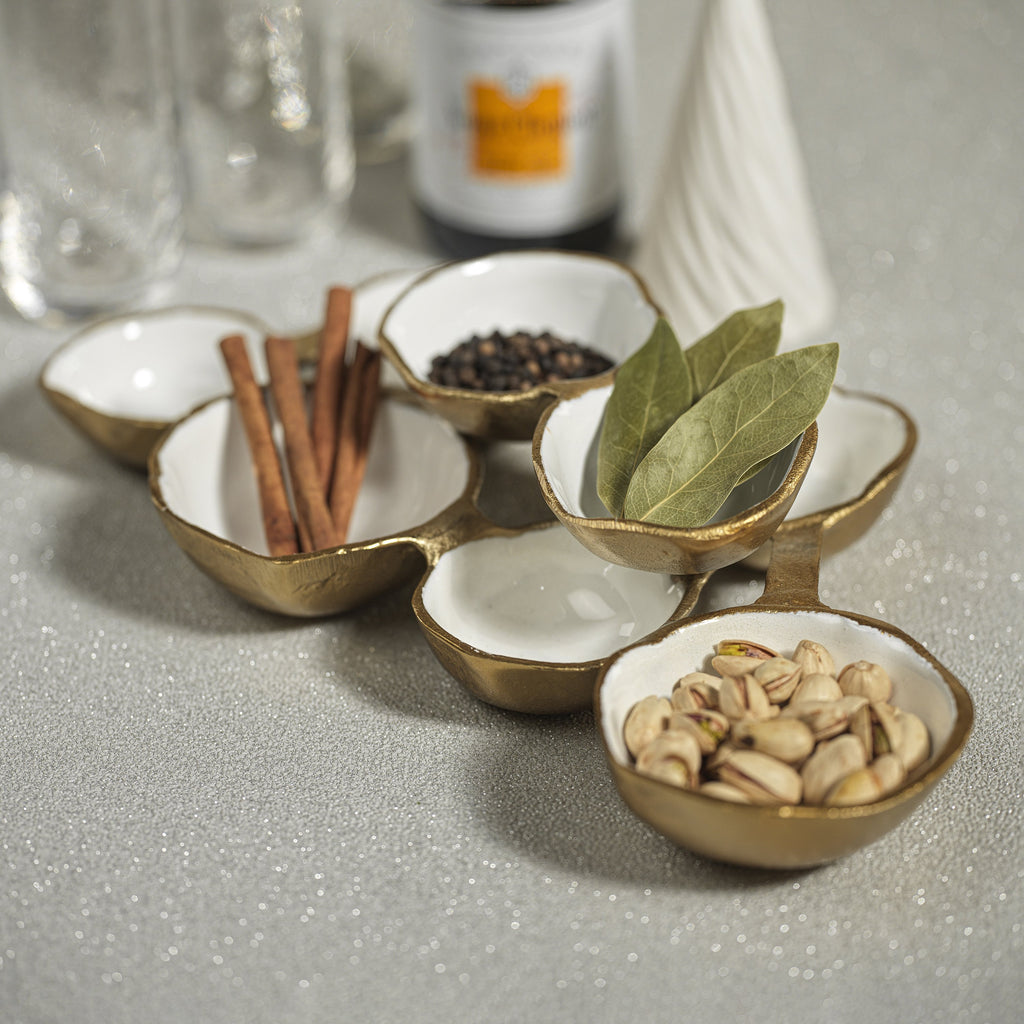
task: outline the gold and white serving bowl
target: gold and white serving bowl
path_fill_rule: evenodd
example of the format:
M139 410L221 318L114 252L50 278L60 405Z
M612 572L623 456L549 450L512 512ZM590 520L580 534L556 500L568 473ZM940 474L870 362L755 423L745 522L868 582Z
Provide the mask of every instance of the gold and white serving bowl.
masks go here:
M164 435L149 459L149 483L152 500L173 538L202 570L248 602L265 609L293 616L320 616L344 612L412 578L424 569L424 559L436 536L451 533L481 485L478 460L465 441L448 424L398 396L388 396L381 404L369 453L365 478L353 514L349 542L335 549L275 558L268 555L246 438L235 403L228 397L215 399L182 419Z
M380 349L421 401L464 433L488 439L530 440L540 415L556 398L573 395L611 380L615 366L645 343L660 313L642 281L625 264L597 255L545 250L526 250L497 254L431 269L410 283L385 314L380 329ZM474 335L487 335L497 330L507 333L522 330L536 334L548 330L560 338L593 348L611 360L614 368L592 377L545 382L522 392L483 392L436 384L429 380L432 361Z
M605 407L613 387L609 384L558 401L543 412L533 440L533 459L540 486L549 507L581 544L606 560L638 569L686 574L709 572L737 562L757 551L772 535L787 514L808 471L815 448L817 429L814 424L748 481L736 488L710 522L695 528L683 528L612 518L601 502L596 489L596 453Z
M763 596L751 606L715 612L667 627L645 641L610 658L601 672L596 693L596 717L612 777L625 803L639 817L678 845L716 860L757 868L801 869L832 861L870 844L900 824L924 800L959 757L973 725L973 705L965 688L922 644L895 627L872 618L826 607L818 600L818 569L824 515L808 517L797 527L783 527L775 541ZM883 666L894 681L894 704L921 717L931 735L931 755L896 792L877 802L850 807L786 806L772 807L732 804L637 773L623 743L623 723L632 704L651 693L668 696L676 679L691 671L706 670L717 641L729 638L748 639L788 654L802 638L818 641L828 648L839 666L862 658Z

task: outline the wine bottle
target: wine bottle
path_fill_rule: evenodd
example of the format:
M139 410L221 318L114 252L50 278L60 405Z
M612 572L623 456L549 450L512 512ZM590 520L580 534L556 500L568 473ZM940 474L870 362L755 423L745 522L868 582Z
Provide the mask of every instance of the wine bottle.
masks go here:
M603 250L613 243L627 185L624 165L633 69L631 0L420 0L415 10L414 77L415 128L412 147L412 187L415 202L433 242L449 255L470 257L501 249L532 247Z

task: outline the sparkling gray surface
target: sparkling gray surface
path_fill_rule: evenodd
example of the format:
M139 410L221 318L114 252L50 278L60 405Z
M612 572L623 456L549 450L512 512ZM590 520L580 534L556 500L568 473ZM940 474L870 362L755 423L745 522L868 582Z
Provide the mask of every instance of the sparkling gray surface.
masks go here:
M860 3L781 0L769 6L838 292L842 383L893 397L916 417L922 438L900 492L870 533L822 566L824 601L889 620L921 640L973 692L977 727L963 758L904 826L866 850L819 870L784 875L718 867L676 848L630 816L607 776L590 714L536 721L477 703L433 659L409 611L409 588L330 622L292 622L247 608L199 573L168 537L150 505L144 480L95 451L44 403L34 381L45 357L67 334L27 326L5 312L0 325L0 1015L5 1022L600 1020L1009 1022L1018 1019L1024 987L1021 728L1024 448L1023 7L1012 0L872 0ZM320 314L325 286L381 270L431 263L408 201L402 164L362 174L347 227L295 251L233 255L194 250L164 301L210 301L253 308L281 331L308 327ZM639 0L643 147L637 156L637 211L642 212L690 44L694 8L671 0ZM492 514L527 518L538 506L521 453L499 452L485 502ZM759 593L756 579L734 571L716 580L711 603L747 602Z

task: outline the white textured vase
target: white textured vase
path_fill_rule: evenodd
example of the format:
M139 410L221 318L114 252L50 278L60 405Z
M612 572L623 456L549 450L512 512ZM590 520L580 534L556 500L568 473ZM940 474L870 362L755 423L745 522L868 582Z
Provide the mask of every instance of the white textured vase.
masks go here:
M825 259L807 184L806 172L790 113L787 90L761 0L706 0L695 50L646 226L637 243L633 263L666 313L684 346L699 338L734 311L780 299L786 304L781 349L797 347L820 338L835 314L835 290Z

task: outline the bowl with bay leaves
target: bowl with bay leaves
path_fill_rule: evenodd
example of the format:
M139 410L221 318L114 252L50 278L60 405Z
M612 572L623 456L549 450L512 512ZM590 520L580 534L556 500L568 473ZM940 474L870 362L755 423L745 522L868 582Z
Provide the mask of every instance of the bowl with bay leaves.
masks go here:
M611 562L644 570L688 574L707 572L741 561L767 542L787 515L811 463L817 436L815 419L830 393L838 359L838 344L822 344L777 354L784 306L779 302L736 312L703 337L684 349L665 319L659 318L645 343L617 369L613 383L561 400L543 413L533 439L533 461L544 497L556 516L585 547Z
M379 333L379 348L413 394L426 406L467 435L493 440L529 440L544 409L557 399L572 396L611 381L613 368L636 351L649 335L660 313L642 281L628 266L604 256L549 250L508 251L432 268L410 283L385 314Z

